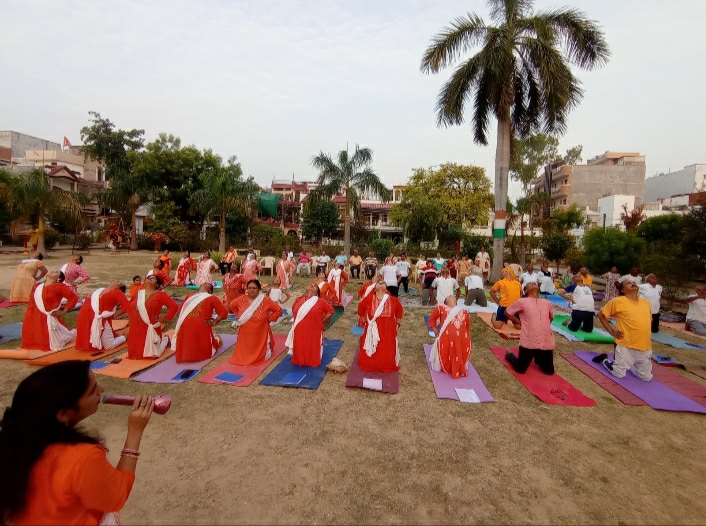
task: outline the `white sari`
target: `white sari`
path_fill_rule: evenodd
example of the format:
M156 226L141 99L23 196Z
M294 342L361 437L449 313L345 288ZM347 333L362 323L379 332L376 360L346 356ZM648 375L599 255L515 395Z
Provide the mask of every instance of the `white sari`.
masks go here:
M60 306L50 311L46 310L42 296L43 290L45 285L41 284L35 289L34 296L35 303L39 311L46 316L49 337L50 351L56 351L60 350L76 339L76 329L69 329L59 322L59 320L51 314L62 308Z
M341 295L340 292L340 284L342 269L332 269L329 274L328 278L328 282L333 282L335 287L335 291L337 296ZM343 301L343 297L339 297L339 301Z

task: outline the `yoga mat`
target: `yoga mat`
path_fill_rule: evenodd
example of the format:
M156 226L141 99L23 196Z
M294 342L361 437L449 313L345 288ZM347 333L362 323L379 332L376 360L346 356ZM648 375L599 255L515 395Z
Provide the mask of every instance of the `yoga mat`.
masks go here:
M233 385L237 387L246 387L252 384L275 360L278 357L286 350L285 343L287 335L281 334L274 334L273 349L270 359L261 365L253 366L242 366L236 365L226 362L213 369L199 379L200 383L224 385ZM216 380L216 377L224 373L229 373L237 375L244 377L236 383L227 383Z
M598 371L576 356L572 353L564 353L560 355L571 364L595 382L601 387L625 405L636 406L646 406L647 404L619 385L607 378Z
M706 367L700 364L682 364L682 366L686 371L699 377L706 380Z
M688 342L666 333L662 332L652 333L652 340L654 341L680 349L699 350L706 350L706 347L693 343ZM0 328L0 334L2 334L2 328Z
M51 353L36 359L26 359L25 363L35 366L45 366L61 362L72 360L87 360L94 362L123 350L127 347L127 341L122 344L112 349L97 351L92 353L88 351L76 349L73 344L67 349L55 353ZM117 331L119 335L126 335L128 332L127 328Z
M29 304L27 303L29 302L12 302L8 300L4 301L0 303L0 308L8 308L16 306L25 305Z
M318 388L326 373L326 367L338 353L344 342L340 340L332 340L324 339L322 363L317 367L304 367L292 364L290 355L285 355L284 359L264 378L260 381L260 385L269 386L285 386L280 381L286 376L291 373L298 374L305 374L304 379L295 386L286 386L315 390Z
M429 337L436 339L434 338L436 338L435 334L431 328L429 328L429 322L430 316L425 314L424 318L424 322L426 330L427 329Z
M562 326L556 326L550 323L550 329L554 332L561 335L568 340L574 342L579 342L580 340L575 335L571 333Z
M21 322L17 323L10 324L0 327L0 344L13 340L21 338L22 324Z
M111 324L114 330L118 331L127 327L129 323L129 319L114 319Z
M464 305L463 297L459 299L459 304L464 306L465 309L470 313L478 313L482 312L486 313L493 314L497 312L498 305L491 301L487 302L487 306L485 307L480 306L474 302L470 305Z
M398 372L388 373L373 372L363 371L358 364L359 347L356 351L353 361L350 366L348 375L346 379L346 387L351 387L364 388L363 383L365 379L381 380L382 388L380 392L392 394L397 394L399 391L399 376ZM371 390L366 388L366 390Z
M678 361L671 357L664 355L653 353L652 356L652 360L658 364L667 367L677 367L681 365Z
M682 323L686 322L685 321L685 316L681 315L671 315L662 313L660 317L660 322L677 323L681 322Z
M504 326L500 329L494 328L491 321L491 314L487 313L477 313L477 316L493 330L500 335L503 339L511 339L518 340L520 336L520 330L515 328L512 324L506 322Z
M107 367L95 371L96 374L113 377L127 379L134 374L151 367L165 360L174 354L174 351L168 346L160 357L147 359L128 359L128 353L124 353L118 356L122 361L116 364L111 364ZM171 330L164 333L171 338L175 331Z
M356 335L363 335L364 333L364 327L359 327L356 323L351 329L350 333Z
M661 366L653 366L653 378L657 380L666 386L683 395L689 398L698 404L706 408L706 386L699 384L680 374L673 369Z
M479 375L470 362L467 363L468 377L460 377L454 380L451 375L441 372L436 372L432 370L429 361L430 353L433 346L425 344L423 347L433 384L436 392L437 398L444 399L459 400L455 388L463 389L474 390L481 402L494 402L493 398L483 383Z
M344 307L339 305L333 307L334 311L334 312L332 316L329 320L324 327L324 330L328 330L344 313Z
M175 384L183 383L193 378L209 363L214 360L230 348L234 346L237 338L235 334L220 334L223 343L212 357L198 362L188 362L176 363L176 356L172 356L158 365L132 379L134 381L148 383ZM185 370L194 370L198 372L185 379L178 378L178 374Z
M556 295L542 295L542 297L548 300L558 307L565 309L570 310L570 305L568 301L564 298L560 296Z
M689 335L698 338L706 340L706 336L699 335L689 330L688 332L685 328L685 323L672 323L664 322L660 321L660 325Z
M587 351L576 351L575 355L604 376L627 390L654 409L670 411L680 411L700 413L706 414L706 408L687 396L667 386L655 377L651 381L647 382L640 380L628 371L625 378L619 379L614 377L602 364L590 361L599 353ZM612 354L607 358L612 361ZM664 379L663 370L660 374Z
M568 333L571 334L579 340L583 342L598 343L608 343L612 344L615 343L613 337L603 330L595 327L591 333L588 333L581 330L575 331L569 330L568 326L563 326L562 323L564 320L571 319L571 316L561 315L555 315L552 321L552 326L559 328Z
M546 375L532 362L524 375L516 372L505 358L505 347L491 347L491 351L527 390L546 404L555 405L581 407L593 407L596 401L587 397L565 379L556 373L552 375ZM518 348L512 348L509 350L517 355Z
M343 301L342 300L342 305L344 308L352 301L353 297L352 295L345 295Z

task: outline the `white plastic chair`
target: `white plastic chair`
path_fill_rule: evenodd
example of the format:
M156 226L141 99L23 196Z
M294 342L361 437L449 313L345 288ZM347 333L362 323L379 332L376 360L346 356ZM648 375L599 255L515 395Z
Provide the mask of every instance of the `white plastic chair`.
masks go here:
M274 257L268 256L261 259L260 263L263 269L263 275L265 271L269 270L270 275L273 276L274 271L275 259Z

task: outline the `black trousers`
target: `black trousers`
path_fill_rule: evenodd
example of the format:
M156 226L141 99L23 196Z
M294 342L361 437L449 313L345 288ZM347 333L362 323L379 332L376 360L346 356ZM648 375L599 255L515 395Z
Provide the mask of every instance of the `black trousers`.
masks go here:
M360 279L360 275L361 265L357 265L355 266L351 265L350 267L351 275L354 278Z
M406 294L408 291L408 276L404 276L406 277L401 277L401 285L402 285L405 292Z
M222 275L229 273L232 266L232 263L225 262L221 261L219 264L220 272L221 270Z
M396 297L398 297L399 290L399 286L387 286L387 289L391 296Z
M377 266L373 265L366 265L365 270L365 274L367 279L372 279L375 275L377 270Z
M543 373L549 375L554 374L553 351L551 350L528 349L520 346L518 357L511 353L508 356L508 361L516 372L520 374L524 374L533 360Z
M652 314L651 331L653 333L658 333L659 329L660 313Z
M589 333L593 331L594 317L595 317L593 312L582 311L572 310L571 315L571 321L568 326L569 330L574 332L580 329L584 332Z
M426 278L424 280L423 288L426 289L430 289L433 282L436 277L434 276Z

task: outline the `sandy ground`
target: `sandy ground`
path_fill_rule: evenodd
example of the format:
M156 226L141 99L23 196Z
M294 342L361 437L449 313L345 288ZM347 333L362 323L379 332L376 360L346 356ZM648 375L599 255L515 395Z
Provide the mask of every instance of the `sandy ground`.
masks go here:
M192 381L181 385L160 386L100 377L108 392L127 394L172 394L174 401L168 416L154 416L143 439L136 483L121 516L127 524L146 523L536 523L703 524L706 520L705 416L673 413L623 405L562 358L555 358L557 372L597 402L593 409L545 406L522 387L489 351L489 346L508 344L474 317L472 362L497 402L476 405L436 399L421 345L430 342L422 320L429 309L407 309L400 337L401 363L399 395L388 395L345 387L345 375L328 374L317 391L267 387L254 384L247 388L208 385ZM155 255L146 252L113 256L97 251L85 257L84 265L94 279L79 291L85 293L115 277L126 281L148 270ZM85 423L87 428L98 431L106 440L110 460L116 462L126 433L126 407L105 406ZM8 405L18 382L35 369L21 362L3 361L0 382L0 406ZM348 333L355 320L356 300L325 336L345 340L339 357L350 364L358 341ZM0 255L0 292L7 295L20 256ZM703 351L683 351L656 344L654 350L688 361L706 361ZM25 307L1 310L0 325L21 320ZM607 348L589 344L573 344L557 336L557 351ZM46 262L51 269L64 263L69 253L53 253ZM207 367L206 371L227 359L229 352ZM275 332L286 332L290 325L281 323Z

